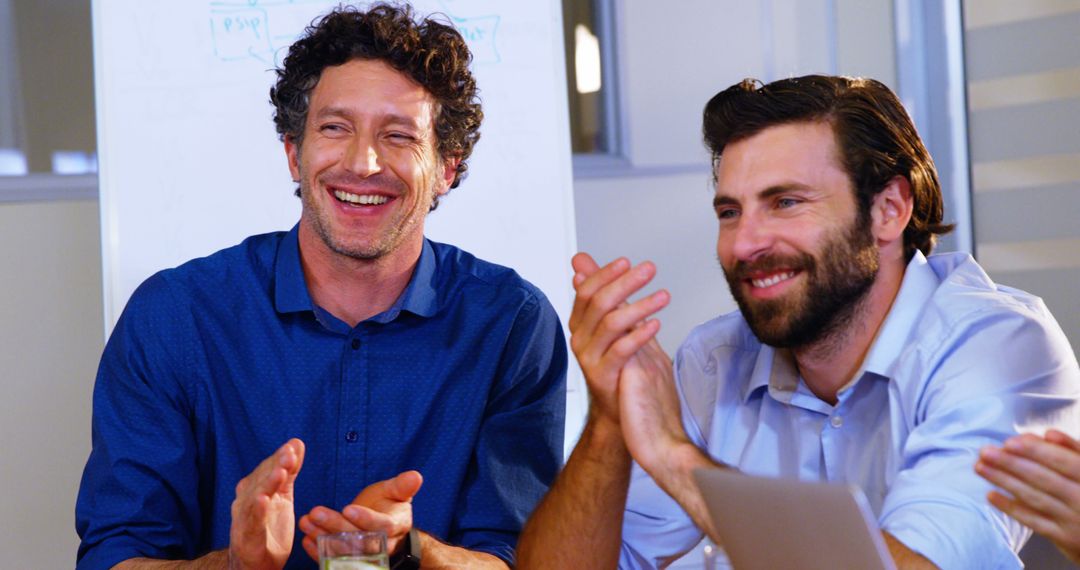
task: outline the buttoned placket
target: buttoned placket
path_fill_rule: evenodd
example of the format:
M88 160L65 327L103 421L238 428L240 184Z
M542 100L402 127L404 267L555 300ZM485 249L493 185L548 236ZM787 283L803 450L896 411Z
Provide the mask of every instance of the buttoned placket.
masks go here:
M368 437L367 399L369 392L368 330L362 323L349 332L342 345L342 361L338 428L336 432L337 464L335 495L337 504L342 505L352 500L356 493L355 482L358 477L366 481L368 467L366 454Z

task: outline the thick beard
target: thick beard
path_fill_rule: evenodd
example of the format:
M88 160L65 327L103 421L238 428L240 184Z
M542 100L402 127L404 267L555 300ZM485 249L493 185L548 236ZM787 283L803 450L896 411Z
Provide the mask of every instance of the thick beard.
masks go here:
M326 246L336 254L360 261L370 261L384 257L396 249L400 244L404 236L412 232L424 219L426 212L421 215L412 215L408 213L399 221L400 223L389 228L385 234L376 237L373 242L363 245L353 245L335 236L331 229L330 213L324 209L320 209L313 196L315 191L306 184L302 184L301 197L304 211L310 213L312 228ZM433 203L436 191L433 186L430 192L429 204ZM398 196L405 196L408 190L400 191L395 186L395 191Z
M846 230L840 229L830 235L817 257L805 252L794 256L775 256L762 259L751 264L737 263L732 271L724 271L730 290L753 333L764 344L780 348L795 348L806 347L843 337L859 314L864 301L876 278L879 267L879 255L869 228L869 219L859 216ZM802 270L808 279L805 290L795 298L768 300L749 300L743 292L742 285L748 272L776 267L788 267Z

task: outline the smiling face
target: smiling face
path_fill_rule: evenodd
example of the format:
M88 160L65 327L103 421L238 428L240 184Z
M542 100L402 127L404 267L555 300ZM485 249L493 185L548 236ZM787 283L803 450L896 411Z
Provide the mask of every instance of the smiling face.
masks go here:
M300 231L301 253L371 260L397 254L415 261L423 242L423 222L435 196L446 193L453 178L456 161L439 158L433 124L437 105L431 93L382 61L357 59L324 70L312 92L301 146L287 138L285 145L292 177L300 183L303 208Z
M859 215L850 179L840 165L831 126L823 122L799 122L770 127L750 137L727 145L717 168L717 192L713 201L719 221L718 256L733 295L755 335L764 343L780 347L805 347L840 331L858 315L860 305L874 283L879 267L878 249L871 231L869 217Z

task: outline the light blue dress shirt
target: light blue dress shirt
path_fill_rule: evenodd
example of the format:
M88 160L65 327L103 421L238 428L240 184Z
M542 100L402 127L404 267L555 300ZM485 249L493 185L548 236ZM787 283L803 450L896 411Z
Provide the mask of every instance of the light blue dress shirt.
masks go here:
M835 407L817 398L800 378L790 353L760 344L738 312L722 316L695 328L676 354L675 373L685 427L691 439L715 459L756 475L851 483L863 489L882 529L942 568L1020 568L1017 554L1031 532L991 507L984 497L991 487L972 470L980 448L1022 432L1042 433L1049 426L1080 436L1080 368L1065 335L1039 298L993 282L968 254L942 254L926 258L917 252L906 270L900 291L858 374L839 393ZM702 535L682 509L635 464L624 521L620 568L660 568L698 543Z

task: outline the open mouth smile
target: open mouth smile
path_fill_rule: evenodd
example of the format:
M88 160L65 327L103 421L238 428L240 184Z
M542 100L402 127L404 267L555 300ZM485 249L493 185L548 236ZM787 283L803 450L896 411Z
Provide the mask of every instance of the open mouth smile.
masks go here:
M378 194L357 194L348 192L341 190L333 190L333 195L338 201L353 205L374 206L385 204L391 199L387 196Z
M771 287L785 281L789 280L797 275L797 271L784 271L786 272L776 273L765 277L751 278L749 281L754 288L762 289Z

